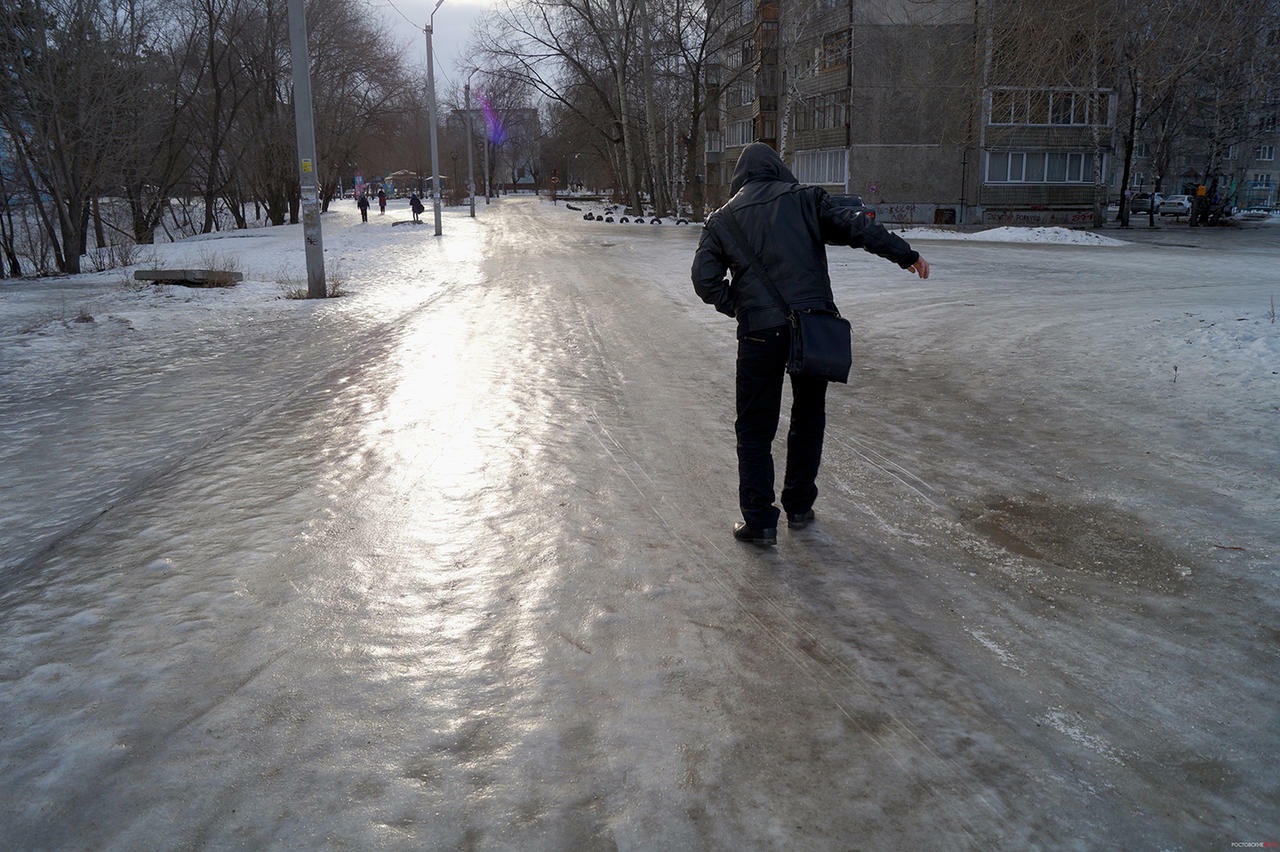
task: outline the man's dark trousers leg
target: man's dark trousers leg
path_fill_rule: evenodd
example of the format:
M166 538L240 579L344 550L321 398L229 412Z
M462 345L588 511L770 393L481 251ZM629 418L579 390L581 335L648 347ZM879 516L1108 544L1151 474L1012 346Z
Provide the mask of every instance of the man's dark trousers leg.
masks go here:
M825 426L825 397L828 381L820 378L792 375L793 404L788 434L786 468L781 499L783 510L789 514L801 514L812 508L818 493L815 482L821 459Z
M789 351L789 329L785 326L746 334L739 341L736 384L737 418L735 423L740 483L740 504L744 521L755 528L774 528L778 525L779 511L774 505L774 469L771 446L776 433L781 404L782 382ZM825 421L826 380L793 376L793 397L792 420L788 435L787 463L782 498L783 508L790 513L805 512L812 506L818 491L814 483L820 462Z

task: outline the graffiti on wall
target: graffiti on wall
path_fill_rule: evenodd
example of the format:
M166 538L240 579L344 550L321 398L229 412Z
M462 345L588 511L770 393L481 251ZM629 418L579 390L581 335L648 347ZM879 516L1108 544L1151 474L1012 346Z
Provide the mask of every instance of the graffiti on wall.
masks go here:
M1004 226L1042 226L1049 225L1090 226L1093 222L1093 211L1071 211L1039 209L1037 210L985 210L983 216L983 223Z
M876 207L877 220L898 223L907 223L915 221L915 217L917 210L917 204L888 204Z

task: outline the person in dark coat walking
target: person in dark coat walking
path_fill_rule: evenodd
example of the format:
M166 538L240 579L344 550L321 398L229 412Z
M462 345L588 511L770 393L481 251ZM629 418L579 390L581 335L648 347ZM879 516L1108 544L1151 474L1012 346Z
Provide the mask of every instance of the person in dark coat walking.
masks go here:
M385 214L386 202L386 194L384 190L380 188L377 195L380 211L380 215Z
M410 204L414 222L419 222L421 213L425 210L423 203L416 193L411 193Z
M744 519L733 527L735 539L760 545L774 545L780 512L774 505L774 468L771 445L777 431L784 374L789 353L790 330L786 314L777 303L750 255L754 249L788 306L836 310L830 283L825 244L861 247L927 279L930 265L902 239L856 211L835 205L821 187L800 185L770 145L757 142L745 147L734 170L728 203L708 217L692 264L692 283L700 299L737 320L736 421L740 508ZM801 529L813 521L825 421L826 379L792 375L793 402L781 501L790 529ZM726 208L731 211L750 247L741 247L724 219Z
M368 219L369 200L363 193L358 196L357 202L363 222L367 223Z

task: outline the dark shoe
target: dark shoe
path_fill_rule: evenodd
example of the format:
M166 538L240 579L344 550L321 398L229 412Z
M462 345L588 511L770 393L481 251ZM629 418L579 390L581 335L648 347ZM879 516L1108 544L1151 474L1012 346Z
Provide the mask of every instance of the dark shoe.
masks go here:
M750 526L744 522L737 522L734 527L733 535L736 540L763 546L777 545L777 533L776 528L758 528Z
M787 518L788 528L795 530L802 529L808 526L815 518L815 512L811 509L804 512L798 513L788 513Z

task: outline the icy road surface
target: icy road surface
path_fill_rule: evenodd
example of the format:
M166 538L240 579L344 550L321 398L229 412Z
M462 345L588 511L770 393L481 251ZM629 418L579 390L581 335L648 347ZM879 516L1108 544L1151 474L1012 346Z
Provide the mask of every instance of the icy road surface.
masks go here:
M320 303L276 300L278 267L303 264L296 227L162 247L164 260L191 259L201 246L241 256L247 281L233 291L127 290L106 275L0 287L0 786L0 835L6 848L1007 849L1201 849L1280 839L1278 560L1280 556L1280 329L1266 314L1280 266L1280 228L1158 234L1121 248L919 242L935 273L924 283L865 253L832 250L836 294L856 333L853 384L832 389L817 523L764 552L730 540L737 505L732 420L733 324L696 300L687 277L698 228L595 224L531 199L507 199L470 219L450 212L443 240L376 216L362 226L350 202L324 218L329 269L341 268L352 296Z

